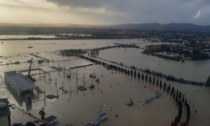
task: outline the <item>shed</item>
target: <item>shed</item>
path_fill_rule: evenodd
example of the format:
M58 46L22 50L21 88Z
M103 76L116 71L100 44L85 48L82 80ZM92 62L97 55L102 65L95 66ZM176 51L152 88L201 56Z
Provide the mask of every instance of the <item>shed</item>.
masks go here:
M3 125L9 125L10 123L10 117L11 113L8 105L8 101L5 97L4 99L0 99L0 124Z
M34 83L26 77L21 74L16 72L17 71L9 71L11 72L6 72L4 73L5 77L5 84L12 88L12 90L20 96L22 97L25 92L30 91L34 91L32 90L36 88L36 87Z

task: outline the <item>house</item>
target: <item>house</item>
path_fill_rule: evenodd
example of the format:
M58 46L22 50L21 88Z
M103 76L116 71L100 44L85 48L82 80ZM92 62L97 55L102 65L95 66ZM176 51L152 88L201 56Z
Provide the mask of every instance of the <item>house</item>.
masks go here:
M4 99L0 99L0 125L3 126L11 126L11 122L10 117L11 114L8 104L9 103L7 99L5 97Z

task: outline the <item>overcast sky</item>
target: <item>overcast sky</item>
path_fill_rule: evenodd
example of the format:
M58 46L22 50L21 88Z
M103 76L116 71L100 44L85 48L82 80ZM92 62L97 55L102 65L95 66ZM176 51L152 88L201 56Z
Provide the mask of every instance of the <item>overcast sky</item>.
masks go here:
M103 24L112 24L135 23L191 23L203 25L210 25L210 0L0 0L0 23L27 24L94 24L98 25Z

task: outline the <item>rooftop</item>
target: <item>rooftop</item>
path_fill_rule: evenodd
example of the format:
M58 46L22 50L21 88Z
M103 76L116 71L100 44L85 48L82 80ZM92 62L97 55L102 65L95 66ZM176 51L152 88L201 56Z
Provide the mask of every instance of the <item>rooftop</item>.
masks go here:
M33 82L26 77L20 74L15 71L11 71L9 72L5 72L5 76L6 74L8 79L9 78L15 83L10 83L11 86L16 89L19 89L19 91L22 91L20 92L28 90L33 89L36 87ZM6 75L5 78L6 80Z

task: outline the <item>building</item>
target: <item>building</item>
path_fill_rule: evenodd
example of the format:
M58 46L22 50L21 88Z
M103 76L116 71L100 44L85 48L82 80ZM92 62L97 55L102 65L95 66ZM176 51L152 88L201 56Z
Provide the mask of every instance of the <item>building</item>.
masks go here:
M9 103L7 99L6 98L4 99L0 99L0 125L3 126L10 126L11 124L10 116L11 114L8 104Z
M23 98L24 95L29 93L33 91L33 89L37 88L36 87L34 83L26 77L21 74L16 72L17 71L9 71L11 72L6 72L4 73L5 79L5 84L9 87L21 98Z

